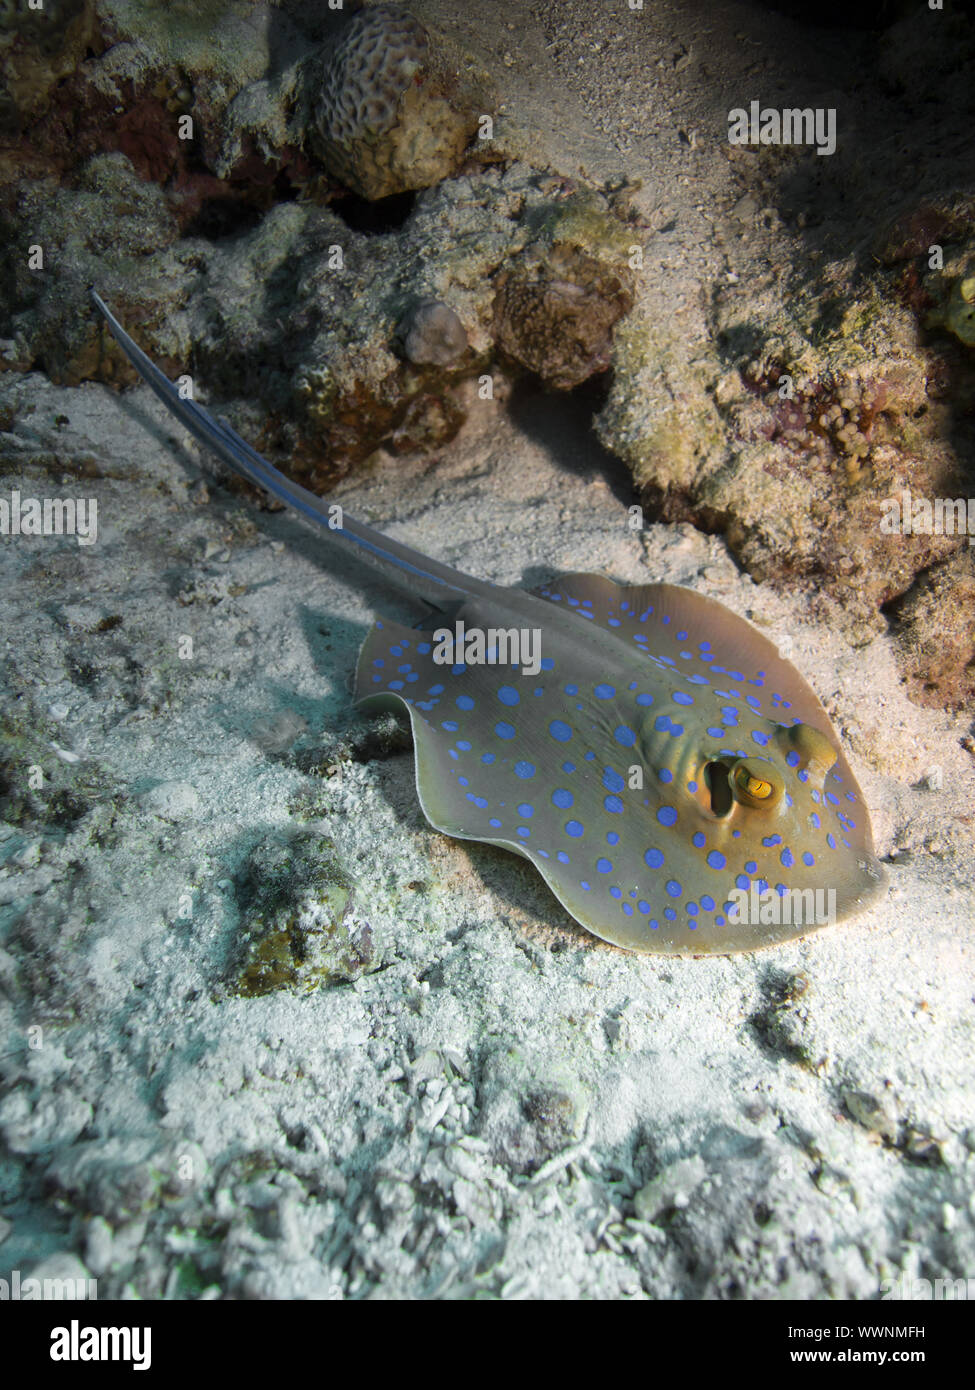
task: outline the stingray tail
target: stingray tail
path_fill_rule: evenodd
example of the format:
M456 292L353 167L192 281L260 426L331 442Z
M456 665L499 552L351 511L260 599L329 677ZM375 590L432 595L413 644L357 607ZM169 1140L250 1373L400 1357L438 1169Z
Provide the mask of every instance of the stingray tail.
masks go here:
M194 400L184 397L127 333L93 287L89 295L128 360L173 415L197 439L232 469L307 519L324 528L329 535L352 543L368 566L407 591L439 607L493 587L422 554L349 517L343 509L321 499L288 478L265 459L226 423L217 419Z

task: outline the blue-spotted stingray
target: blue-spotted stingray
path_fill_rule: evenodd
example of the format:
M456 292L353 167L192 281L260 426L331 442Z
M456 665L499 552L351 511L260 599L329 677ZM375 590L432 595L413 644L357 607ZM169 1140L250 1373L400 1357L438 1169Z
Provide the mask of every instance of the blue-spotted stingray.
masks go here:
M392 705L407 713L413 730L417 795L429 824L449 836L500 845L529 859L570 914L594 935L631 951L680 954L727 953L767 947L863 909L883 891L886 876L874 853L868 810L826 712L809 686L768 640L724 606L685 588L660 583L625 587L597 574L571 573L532 592L495 586L448 567L342 514L280 473L230 428L179 392L130 338L94 291L92 298L130 362L181 423L233 469L358 551L373 568L434 610L415 629L377 620L358 656L354 693L366 711ZM509 632L539 634L541 655L504 666L494 661ZM458 646L446 665L444 637L459 622L495 649Z

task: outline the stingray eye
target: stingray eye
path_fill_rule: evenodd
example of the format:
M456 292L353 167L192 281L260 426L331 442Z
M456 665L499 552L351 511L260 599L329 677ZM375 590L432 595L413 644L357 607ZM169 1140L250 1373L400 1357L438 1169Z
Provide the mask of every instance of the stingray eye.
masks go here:
M771 783L755 777L750 774L747 768L743 768L738 771L737 782L739 789L754 798L764 800L772 794L772 787Z
M757 807L770 807L777 802L781 794L782 788L779 778L769 764L757 764L742 760L736 765L733 771L731 780L736 800L746 805Z

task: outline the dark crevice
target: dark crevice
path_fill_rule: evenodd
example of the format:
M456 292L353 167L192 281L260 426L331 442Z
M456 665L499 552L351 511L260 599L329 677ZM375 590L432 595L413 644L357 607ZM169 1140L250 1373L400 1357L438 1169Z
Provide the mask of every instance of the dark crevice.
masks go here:
M411 216L417 195L413 190L372 201L350 192L337 197L330 203L330 207L352 231L367 235L383 235L399 230Z

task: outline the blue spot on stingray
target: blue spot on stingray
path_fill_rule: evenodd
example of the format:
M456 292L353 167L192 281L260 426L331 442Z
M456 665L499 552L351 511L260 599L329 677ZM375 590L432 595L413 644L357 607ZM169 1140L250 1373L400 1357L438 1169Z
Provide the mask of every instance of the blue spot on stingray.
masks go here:
M432 649L431 644L425 642L417 644L417 652L424 655L429 654Z
M552 794L551 799L553 804L561 809L569 809L574 803L574 798L571 792L563 788L558 788Z
M725 856L721 852L716 850L711 850L707 856L707 862L710 867L716 870L724 869L726 862Z
M750 881L747 875L743 874L739 874L735 879L736 887L743 890L748 890Z
M805 865L810 867L815 864L815 860L813 854L807 851L803 853L802 858Z
M597 698L604 700L610 699L614 697L616 692L613 686L604 683L594 686L594 692Z
M673 908L667 907L664 911L663 915L667 920L672 921L676 920L677 914Z
M761 746L767 745L769 741L769 736L765 733L754 729L751 733L751 737L754 742Z
M551 658L541 658L540 665L541 669L546 671L554 669L554 660Z
M672 826L676 823L678 818L676 810L672 807L668 806L664 806L657 810L656 817L659 823L665 826Z
M606 838L608 844L612 846L618 843L620 838L618 833L612 831L607 833Z
M660 781L668 784L673 781L673 773L667 768L663 768L658 771L658 776Z
M458 731L459 725L454 721L447 720L449 721L442 721L441 727L442 727L449 732L454 732Z
M431 695L438 695L444 692L445 687L442 685L436 685L429 687L427 693Z
M604 808L609 812L615 814L622 814L623 810L623 804L620 798L614 795L609 795L604 798Z
M515 772L518 777L525 780L535 777L536 769L535 765L530 762L522 760L515 764Z
M501 686L497 692L499 701L508 706L513 706L520 703L520 695L512 686Z
M745 701L751 708L757 712L761 712L761 702L757 697L749 695L745 697Z
M518 826L516 829L516 834L520 837L524 839L530 838L531 831L526 826Z
M392 690L400 690L404 688L404 682L397 680L393 680L388 683L388 688Z
M596 867L598 872L602 874L610 873L613 869L613 865L611 861L605 858L600 858L597 862Z
M774 834L762 838L762 843L764 847L773 847L783 842L781 835Z
M667 881L665 888L668 895L674 898L680 897L683 892L683 886L677 881L672 879Z
M604 787L608 790L614 792L619 792L623 790L625 784L622 776L611 767L606 767L603 774L602 781Z
M754 874L757 870L757 863L753 860L745 862L745 870L750 874Z
M472 697L466 695L462 695L456 698L455 703L461 710L469 711L475 707L475 702Z
M462 751L471 751L472 745L466 741L461 740L457 742L457 748Z
M816 812L810 814L810 823L817 829L821 827L821 823L820 818Z
M687 788L690 793L695 794L698 789L698 785L695 781L691 781L687 783Z
M652 869L656 869L662 867L665 861L664 855L659 849L651 848L646 851L644 855L644 860L648 867Z
M695 903L688 903L686 906L687 913L693 916L698 915L699 911L698 905Z
M581 880L580 883L581 888L585 891L591 891L591 886L589 882L585 880Z
M463 663L457 663L451 667L451 674L456 675L464 674L466 670L466 665Z
M710 895L704 894L700 900L701 906L708 911L713 911L716 905L714 900Z
M675 703L685 706L689 706L694 704L694 698L682 691L675 691L672 696Z
M723 738L725 732L723 728L714 727L712 726L707 728L708 735L714 738Z
M633 916L633 908L631 904L627 903L622 903L622 909L623 913L628 916Z
M481 757L481 763L488 765L495 763L495 755L492 753L484 753Z
M784 867L789 868L793 867L795 862L794 857L790 848L786 847L781 853L780 860Z
M574 696L578 694L578 686L574 684L569 684L564 688L567 695Z
M502 739L509 740L515 737L516 732L513 726L504 722L499 722L494 727L494 731L497 736Z
M571 862L568 854L563 851L559 851L556 856L559 861L564 864L568 864Z
M562 764L562 770L567 773L571 773L576 770L576 766L572 762L568 761Z
M569 741L572 736L572 728L562 720L555 720L550 723L549 730L550 735L558 741L565 742Z
M701 832L696 832L692 838L693 845L698 848L704 847L706 843L706 836Z
M522 803L517 806L518 814L525 819L530 819L534 814L534 807L528 803Z
M650 912L650 904L644 900L639 900L638 905L638 909L641 914L646 915Z
M618 726L614 732L614 737L619 744L625 747L632 747L636 741L636 736L633 730L626 726Z
M379 668L384 667L385 663L384 659L374 659L372 663L374 667L378 667Z
M584 827L578 820L569 820L565 825L564 829L567 834L574 838L580 838L584 833Z
M498 818L493 818L489 820L489 824L493 827L500 828L502 823Z
M725 918L718 914L715 918L715 923L717 926L721 926L725 925Z
M642 693L636 697L636 704L643 706L647 706L652 705L654 698L652 695L646 693Z

